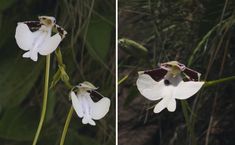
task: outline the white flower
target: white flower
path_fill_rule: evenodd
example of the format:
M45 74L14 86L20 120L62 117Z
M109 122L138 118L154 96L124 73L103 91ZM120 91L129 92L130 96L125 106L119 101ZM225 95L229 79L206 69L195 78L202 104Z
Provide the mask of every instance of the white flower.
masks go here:
M181 68L176 65L170 63L170 66L168 62L168 64L167 69L163 67L159 69L152 70L139 72L139 77L137 80L137 87L141 94L148 99L153 101L156 100L163 99L155 106L154 111L154 113L158 113L162 111L163 109L167 108L169 112L174 112L176 109L176 99L183 100L187 99L192 96L199 91L202 86L203 86L204 82L202 82L190 81L190 79L191 78L186 78L188 81L183 81L182 70L180 70L184 67ZM157 77L156 74L164 74L166 71L166 74L161 78ZM192 70L190 73L196 72ZM160 81L156 81L156 78L160 79L158 80ZM165 66L166 63L162 64L160 64Z
M94 120L98 120L102 118L108 113L110 106L110 99L106 97L103 97L103 96L94 90L98 89L91 84L92 83L87 82L83 82L77 86L77 92L71 91L70 95L72 100L72 104L77 114L80 118L83 118L82 121L83 124L89 124L94 126L96 124ZM95 102L91 99L95 97L101 97L101 99L97 102Z
M54 17L44 16L40 16L38 21L33 21L19 22L16 28L15 38L18 45L21 49L27 51L27 52L23 54L24 59L25 58L30 58L34 61L38 61L38 53L42 55L47 55L53 52L58 46L61 41L67 33L64 29L59 26L55 24L55 19ZM57 32L57 33L52 36L52 28L56 28Z

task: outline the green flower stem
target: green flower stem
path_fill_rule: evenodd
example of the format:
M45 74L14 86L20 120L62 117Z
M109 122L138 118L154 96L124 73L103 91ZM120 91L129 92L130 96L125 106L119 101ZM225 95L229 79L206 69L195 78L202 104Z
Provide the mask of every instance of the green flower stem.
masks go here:
M69 77L67 73L65 68L65 64L63 63L63 59L62 54L60 50L60 48L57 48L55 52L58 63L58 65L59 69L62 74L61 75L61 79L64 83L68 89L72 89L74 87L70 84L69 80Z
M65 84L67 88L72 89L74 87L68 82L70 81L64 81Z
M235 76L230 76L232 77L228 77L216 80L212 81L205 82L204 87L208 87L222 83L229 81L235 80Z
M69 126L72 116L74 110L72 105L71 107L68 114L64 127L61 138L60 143L60 145L64 145L65 138L69 127Z
M62 54L59 48L55 51L55 52L58 64L59 69L61 73L61 75L60 79L70 91L71 90L75 87L74 86L70 84L69 79L69 77L66 71L66 67L64 63L63 64L63 59ZM65 140L68 130L72 116L72 115L74 111L73 106L71 106L67 116L66 120L62 134L60 141L60 145L64 145Z
M130 75L125 75L122 79L118 81L118 85L119 85L125 81L129 76Z
M34 138L33 143L32 145L36 145L41 131L45 117L46 113L47 104L48 90L49 78L50 62L50 54L46 56L46 63L45 78L44 88L43 103L41 115L40 121L38 126L37 131Z
M58 64L59 69L61 74L60 80L63 81L63 82L67 88L71 90L72 89L75 87L71 85L69 81L69 76L68 76L66 71L65 68L65 64L63 62L63 58L60 50L58 47L55 52ZM60 141L60 145L64 145L66 134L67 136L67 133L69 126L72 116L74 109L73 111L73 107L72 105L68 113L64 127Z

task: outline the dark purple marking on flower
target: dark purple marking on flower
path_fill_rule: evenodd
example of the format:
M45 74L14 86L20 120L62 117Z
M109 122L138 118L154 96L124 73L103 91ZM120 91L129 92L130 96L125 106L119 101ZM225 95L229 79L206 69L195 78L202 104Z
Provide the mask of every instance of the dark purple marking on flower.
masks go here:
M63 28L60 26L56 24L55 27L57 31L58 33L59 31L59 33L62 38L63 39L67 33L64 29L65 28Z
M156 68L158 69L148 70L144 71L144 74L147 74L151 76L151 78L155 80L155 81L159 81L164 78L164 77L167 73L167 70L160 68Z
M183 72L189 80L194 81L199 81L200 79L200 73L195 71L195 70L190 69L186 67Z
M26 21L22 23L25 23L27 25L32 32L39 30L39 28L40 28L42 24L38 21Z
M98 92L94 90L90 90L86 92L90 93L91 99L95 102L97 102L103 98L105 96L102 95Z
M40 29L40 28L43 24L39 22L41 21L24 21L26 22L22 22L24 23L28 26L31 31L34 32ZM58 32L61 37L63 39L67 33L62 27L56 24L55 23L54 27L56 31L57 34Z
M185 68L186 68L184 64L178 63L178 66L182 72Z

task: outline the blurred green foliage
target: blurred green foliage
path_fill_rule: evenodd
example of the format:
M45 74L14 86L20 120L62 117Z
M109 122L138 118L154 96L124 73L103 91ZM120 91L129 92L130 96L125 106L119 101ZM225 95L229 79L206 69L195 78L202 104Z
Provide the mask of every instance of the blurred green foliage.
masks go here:
M29 59L22 59L23 50L19 49L14 38L17 22L32 20L36 20L39 15L50 15L56 17L57 23L64 28L68 33L66 37L60 45L66 70L73 85L86 80L91 82L97 86L102 94L110 98L112 103L110 111L105 118L97 122L97 126L93 127L88 125L84 125L74 112L65 143L67 145L75 144L84 145L113 145L115 142L115 0L87 0L89 1L76 0L0 0L0 31L1 35L0 44L0 87L0 145L20 145L31 144L33 138L38 124L41 110L43 92L45 57L40 56L38 62L34 62ZM58 145L66 117L71 103L68 95L69 91L60 80L55 87L49 89L48 106L46 118L46 122L43 127L41 135L39 139L39 145ZM53 53L52 58L50 76L50 84L58 68L55 55Z
M234 144L234 139L235 127L233 121L235 118L234 113L235 107L234 102L234 81L203 89L198 94L184 102L177 101L177 109L174 113L170 113L164 110L159 114L153 114L153 107L157 102L152 102L141 96L136 87L136 81L138 76L137 72L158 67L159 63L176 60L202 73L202 80L214 80L235 75L235 46L234 42L235 38L235 31L234 27L235 19L235 4L233 0L209 0L205 1L199 0L178 0L174 1L168 0L119 0L119 49L118 67L120 84L119 85L119 144L126 145L134 144L141 145L230 145ZM148 49L147 57L140 57L146 52L140 52L136 46L121 43L123 38L131 41ZM136 57L136 52L138 52L138 57ZM134 135L136 139L131 139Z

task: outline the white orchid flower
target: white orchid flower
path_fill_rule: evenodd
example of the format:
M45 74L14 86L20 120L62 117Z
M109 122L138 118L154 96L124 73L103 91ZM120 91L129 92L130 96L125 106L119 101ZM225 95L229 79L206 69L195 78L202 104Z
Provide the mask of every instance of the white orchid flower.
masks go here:
M138 89L142 95L148 99L153 101L162 99L154 108L154 113L158 113L162 111L163 109L167 108L169 112L174 112L176 109L176 99L183 100L187 99L197 93L200 89L203 86L204 82L198 82L200 75L199 73L195 71L185 67L184 65L179 63L175 61L171 61L173 62L169 62L161 64L159 69L150 70L146 71L139 72L139 76L136 83ZM194 80L196 81L191 81Z
M82 123L85 124L89 124L95 126L96 124L94 120L98 120L102 118L108 113L110 106L110 99L106 97L103 96L96 91L98 89L90 83L88 82L82 82L84 83L80 83L77 87L77 92L71 91L70 96L71 96L72 104L78 116L78 117L82 118ZM96 102L93 101L96 97L101 98Z
M38 61L38 53L42 55L47 55L53 52L58 46L61 41L65 36L67 33L65 30L58 25L55 24L55 19L54 17L44 16L39 16L39 21L30 21L20 22L17 24L15 36L16 41L19 47L23 50L28 51L22 55L25 58L30 58L34 61ZM57 33L52 36L52 31L54 27L57 32L55 32Z

